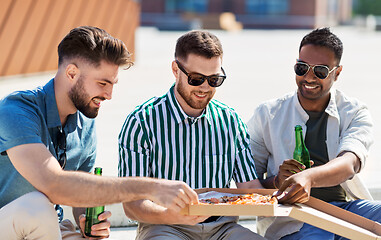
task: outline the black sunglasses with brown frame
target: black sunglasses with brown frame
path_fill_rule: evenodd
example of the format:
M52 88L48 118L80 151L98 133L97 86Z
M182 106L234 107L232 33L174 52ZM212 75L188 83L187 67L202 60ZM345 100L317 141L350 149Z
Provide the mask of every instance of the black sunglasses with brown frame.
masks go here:
M223 68L221 66L221 68L223 75L214 75L206 76L202 74L198 73L188 73L180 63L178 60L175 60L176 64L177 62L178 67L188 78L188 84L192 86L198 86L204 83L205 80L207 80L209 85L212 87L220 87L226 78L227 77Z

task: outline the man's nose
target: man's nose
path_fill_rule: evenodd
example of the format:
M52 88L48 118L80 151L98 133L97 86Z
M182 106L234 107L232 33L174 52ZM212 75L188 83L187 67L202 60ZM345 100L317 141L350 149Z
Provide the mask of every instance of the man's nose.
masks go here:
M308 72L305 74L304 79L308 82L313 82L318 80L318 79L314 73L313 69L311 67Z
M205 81L200 85L200 89L206 92L207 91L212 87L210 86L207 79L205 79Z
M104 93L104 98L108 100L111 100L112 98L113 86L111 86L107 88Z

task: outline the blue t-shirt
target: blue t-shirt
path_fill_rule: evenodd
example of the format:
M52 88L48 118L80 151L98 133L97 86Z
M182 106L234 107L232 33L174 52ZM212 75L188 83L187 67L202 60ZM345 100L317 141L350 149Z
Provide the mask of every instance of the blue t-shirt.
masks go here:
M57 141L59 132L62 127L60 120L55 97L54 86L54 78L44 86L32 90L15 92L9 95L0 101L0 204L0 208L12 201L25 194L36 190L30 183L19 174L12 164L5 151L13 147L20 145L34 143L40 143L44 144L51 154L57 158L54 145ZM96 156L96 140L95 121L86 117L78 111L76 113L68 116L67 121L63 129L66 135L66 148L67 162L64 170L82 171L89 172L92 170Z

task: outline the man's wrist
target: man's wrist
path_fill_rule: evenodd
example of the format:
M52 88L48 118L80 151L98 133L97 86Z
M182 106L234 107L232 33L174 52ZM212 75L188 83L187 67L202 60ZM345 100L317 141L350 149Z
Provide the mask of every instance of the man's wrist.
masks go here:
M278 184L277 185L278 175L275 175L273 178L273 185L275 189L276 189L280 188L277 186Z

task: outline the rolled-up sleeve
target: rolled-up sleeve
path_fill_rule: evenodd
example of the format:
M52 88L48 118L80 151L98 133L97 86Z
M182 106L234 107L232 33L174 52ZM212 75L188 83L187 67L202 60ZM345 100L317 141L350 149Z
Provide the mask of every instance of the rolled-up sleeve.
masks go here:
M345 129L342 130L340 140L339 146L337 154L338 154L344 151L348 151L352 152L358 156L361 162L361 170L365 165L365 161L367 158L369 149L373 142L373 124L370 113L366 106L362 105L353 111L356 111L348 124L345 124Z

